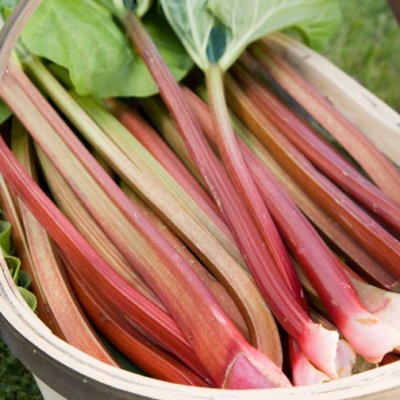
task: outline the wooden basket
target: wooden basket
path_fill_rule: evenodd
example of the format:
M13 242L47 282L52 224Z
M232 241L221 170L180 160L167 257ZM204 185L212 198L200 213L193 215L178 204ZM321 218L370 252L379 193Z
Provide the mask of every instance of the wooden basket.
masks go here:
M0 270L0 334L13 352L32 372L37 378L46 400L67 398L72 400L131 399L194 400L270 400L371 399L396 399L400 392L400 366L399 362L347 378L320 385L282 389L247 391L231 391L214 389L194 388L164 382L128 372L103 364L69 345L55 336L26 305L14 285L8 270ZM400 163L400 116L325 59L298 42L279 33L269 39L270 45L296 67L298 71L352 121L364 131L376 145L394 161ZM23 25L40 2L40 0L22 0L19 4L17 12L9 21L0 35L0 73L8 58L9 53Z

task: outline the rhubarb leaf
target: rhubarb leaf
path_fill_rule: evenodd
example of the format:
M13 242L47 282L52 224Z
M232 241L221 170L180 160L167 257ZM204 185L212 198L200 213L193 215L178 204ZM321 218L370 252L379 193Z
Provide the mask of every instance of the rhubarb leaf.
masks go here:
M340 20L340 14L337 0L281 0L267 1L251 0L247 1L245 7L239 0L160 0L167 18L188 52L198 66L204 70L212 63L218 63L223 70L227 70L235 61L250 43L272 32L288 28L294 28L300 32L308 44L321 47L335 30ZM219 54L217 62L211 49L223 50L223 54ZM226 29L221 29L222 25Z
M100 4L110 10L113 14L118 15L126 10L124 8L134 8L135 12L140 18L144 16L150 9L152 4L152 0L95 0Z
M31 284L31 279L28 273L21 270L21 261L17 257L10 255L12 249L11 242L11 233L12 227L10 223L3 218L5 218L4 214L0 209L0 251L2 259L5 261L15 284L18 290L30 308L35 311L37 307L37 301L35 295L31 292L28 289Z
M133 50L129 41L118 25L111 11L94 0L78 1L72 0L44 0L33 17L29 22L22 35L24 43L32 53L43 57L67 69L77 92L82 95L93 95L98 97L131 96L144 97L157 93L157 88L145 65ZM154 8L146 15L143 22L175 77L178 81L187 73L192 66L192 62L163 17Z
M37 308L37 299L35 295L31 292L25 288L19 286L18 289L19 292L31 310L35 312Z

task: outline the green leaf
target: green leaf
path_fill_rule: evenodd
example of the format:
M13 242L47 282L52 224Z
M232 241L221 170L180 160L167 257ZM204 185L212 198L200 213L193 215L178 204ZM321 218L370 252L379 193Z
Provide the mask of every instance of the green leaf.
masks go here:
M35 312L37 308L37 300L34 294L28 290L22 287L18 287L18 289L20 293L30 308Z
M19 276L21 268L21 261L16 257L8 255L6 255L5 258L11 274L16 285L19 285Z
M209 65L207 50L209 47L209 39L213 28L216 24L215 18L207 9L208 0L161 0L162 7L167 18L177 35L180 39L189 54L197 65L204 70Z
M12 227L10 223L4 219L5 217L3 211L0 209L0 251L3 254L13 280L22 296L32 310L36 312L37 304L37 300L34 294L29 291L28 289L31 284L31 279L28 273L21 270L21 261L16 257L9 255L11 248L11 231Z
M340 13L337 0L248 0L244 3L238 0L160 0L168 20L197 65L204 70L215 61L213 52L208 52L204 49L225 49L223 55L219 54L218 63L223 70L227 70L236 60L249 44L272 32L291 27L295 27L299 31L309 44L316 45L320 47L335 30L340 20ZM211 35L215 27L225 25L225 30L219 29L217 34Z
M11 110L1 101L0 102L0 124L1 124L7 120L12 114Z
M18 1L19 0L0 0L0 10L2 15L7 16L4 14L8 14L11 10L13 10L16 5Z
M31 286L32 282L31 276L25 271L23 270L21 270L19 274L18 281L18 285L23 288L27 289Z
M95 0L100 4L107 8L114 14L118 16L119 15L123 14L124 10L127 9L135 12L140 18L144 16L150 9L152 4L152 0Z
M10 252L11 248L11 224L8 222L4 220L0 220L0 247L6 255Z
M126 97L130 96L145 97L157 93L157 88L145 65L138 55L133 50L131 44L110 11L94 0L77 1L73 0L44 0L22 34L22 38L25 44L31 52L47 59L67 69L72 82L77 92L82 95L91 95L102 98L111 97ZM192 67L192 62L164 18L154 9L143 18L143 23L153 39L176 79L181 80Z

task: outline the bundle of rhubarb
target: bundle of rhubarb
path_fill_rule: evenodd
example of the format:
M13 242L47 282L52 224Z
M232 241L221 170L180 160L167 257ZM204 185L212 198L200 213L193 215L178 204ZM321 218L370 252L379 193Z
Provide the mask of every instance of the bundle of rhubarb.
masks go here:
M267 35L283 28L298 33L312 46L322 46L336 29L340 16L335 0L269 1L187 0L133 1L111 0L44 0L26 27L0 80L2 128L0 142L1 206L11 224L14 247L32 281L32 289L37 298L37 313L54 333L81 350L109 364L121 367L121 355L150 376L176 383L234 389L265 388L322 383L397 360L400 349L400 295L396 293L400 282L400 174L397 166L315 90L271 46ZM6 17L13 2L7 1L2 11Z

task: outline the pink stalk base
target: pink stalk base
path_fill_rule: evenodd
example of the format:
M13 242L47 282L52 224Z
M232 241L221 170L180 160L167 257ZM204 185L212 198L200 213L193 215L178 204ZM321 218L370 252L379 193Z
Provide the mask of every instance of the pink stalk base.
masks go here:
M346 377L352 375L352 370L354 365L356 361L356 355L349 343L341 338L338 345L336 360L336 369L338 372L339 377Z
M223 388L236 389L266 388L281 387L290 387L291 385L289 381L273 363L259 352L255 351L254 348L248 347L245 352L237 356L229 367L223 386ZM251 377L250 380L245 377Z
M292 380L295 386L302 386L307 385L320 384L331 380L328 376L313 366L304 354L298 344L294 340L290 339L289 344L289 351L292 370Z
M337 331L330 331L319 325L314 324L304 331L303 336L298 339L298 342L302 350L309 360L320 370L326 374L329 378L334 379L339 377L338 372L336 369L336 358L339 335ZM315 343L318 343L319 348L316 348ZM329 348L329 352L325 351ZM320 350L325 349L324 352Z
M383 359L384 355L392 351L392 350L400 345L400 333L367 312L355 314L352 319L347 321L341 328L343 335L347 338L352 338L353 340L348 339L354 351L363 356L368 361L372 363L378 363Z
M362 302L369 312L370 312L380 320L393 328L400 334L400 294L391 292L378 288L363 281L359 277L355 277L352 273L349 277L359 296Z

